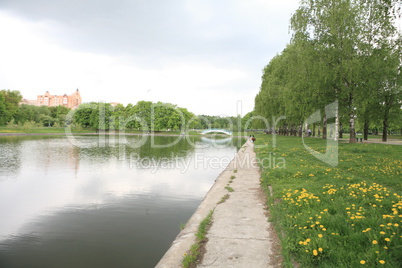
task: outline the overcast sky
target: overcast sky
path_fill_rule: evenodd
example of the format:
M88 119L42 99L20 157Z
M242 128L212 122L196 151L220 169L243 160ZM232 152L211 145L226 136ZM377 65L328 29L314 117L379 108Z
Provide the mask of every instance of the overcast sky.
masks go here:
M46 91L56 95L70 94L79 89L84 102L96 101L119 102L125 105L143 100L169 102L188 109L196 114L227 115L245 114L253 109L255 95L259 92L262 70L276 54L281 52L290 40L289 24L290 16L298 7L298 0L170 0L120 0L116 1L94 0L0 0L0 89L19 90L25 98L32 99Z

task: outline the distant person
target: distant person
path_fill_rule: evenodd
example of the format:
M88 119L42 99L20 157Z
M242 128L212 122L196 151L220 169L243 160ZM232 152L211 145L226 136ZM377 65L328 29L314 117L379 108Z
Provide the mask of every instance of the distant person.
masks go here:
M311 130L312 129L308 129L308 136L310 137L312 133Z
M252 142L254 143L256 139L253 134L251 137Z

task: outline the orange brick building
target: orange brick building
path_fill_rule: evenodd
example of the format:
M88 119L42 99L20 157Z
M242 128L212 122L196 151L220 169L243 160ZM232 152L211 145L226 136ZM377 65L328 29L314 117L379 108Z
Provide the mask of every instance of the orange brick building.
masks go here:
M46 106L50 107L57 106L61 105L71 109L75 109L82 103L82 99L80 95L78 88L73 94L69 95L66 94L62 95L51 95L48 90L44 95L39 95L38 94L36 102L35 100L30 100L24 99L22 103L38 106Z

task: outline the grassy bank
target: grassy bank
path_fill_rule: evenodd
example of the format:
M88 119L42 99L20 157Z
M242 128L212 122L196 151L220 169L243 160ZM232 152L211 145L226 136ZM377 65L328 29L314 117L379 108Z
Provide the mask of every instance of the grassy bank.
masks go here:
M266 159L261 179L262 184L267 193L271 216L281 239L287 265L291 266L291 257L304 267L352 267L365 265L370 266L402 267L402 153L402 147L397 145L339 143L339 164L335 167L326 164L309 154L303 145L301 138L276 136L276 143L270 135L258 135L255 150L260 160ZM326 143L323 139L308 138L303 141L318 152L325 153ZM274 194L271 198L268 189L269 184L273 187Z
M31 127L27 128L22 126L23 127L0 127L0 133L61 133L65 134L65 128L63 127ZM97 129L89 128L76 127L71 129L73 133L96 133ZM152 132L157 134L174 135L179 135L182 133L179 131L160 131L156 132ZM145 133L143 131L129 130L125 130L124 133L141 134ZM185 134L188 134L194 135L199 134L199 133L192 131L189 132ZM117 132L119 131L115 131L113 132Z
M42 133L58 133L65 134L65 128L61 127L29 127L29 128L22 126L16 126L12 127L6 126L4 127L0 127L0 133L25 133L29 134L33 133L37 134ZM96 129L90 128L75 127L71 129L73 133L97 133ZM150 131L154 134L161 135L180 135L184 132L178 131ZM148 132L134 130L127 130L119 133L136 134L143 134ZM201 135L200 131L189 130L185 132L186 135L199 136ZM245 134L241 132L237 132L232 136L241 136ZM216 137L227 137L223 134L217 133ZM214 136L214 134L209 134L209 136ZM119 132L118 130L110 132Z
M63 127L33 127L29 128L19 127L0 127L0 133L29 133L27 134L34 133L65 133L65 128ZM87 129L78 127L76 128L72 128L72 132L75 133L89 133L96 132L96 130L88 128Z
M402 135L397 134L387 135L387 139L392 140L402 140ZM368 139L371 140L382 140L382 134L378 135L376 135L370 134L369 136L368 134ZM344 133L343 136L344 139L349 139L350 136L349 133ZM360 132L357 136L359 138L363 138L363 136Z

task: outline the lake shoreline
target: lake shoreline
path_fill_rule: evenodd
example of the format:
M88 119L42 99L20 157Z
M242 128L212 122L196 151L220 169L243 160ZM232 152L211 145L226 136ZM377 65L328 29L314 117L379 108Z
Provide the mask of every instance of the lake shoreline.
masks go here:
M184 136L193 136L197 137L198 136L213 137L217 136L222 137L239 137L246 138L248 137L243 135L237 136L239 135L235 136L234 135L230 136L224 134L206 135L201 135L187 134L183 135L179 134L156 133L155 132L147 134L148 133L127 133L105 132L101 132L95 133L97 132L87 133L68 133L70 134L62 133L1 133L0 131L0 137L4 136L72 136L76 135L79 136L83 136L87 135L88 136L105 135L110 136L120 136L124 135L131 136L171 136L175 137Z
M254 144L248 139L245 144L239 149L236 155L223 171L219 175L199 206L187 223L184 228L178 235L169 249L156 266L158 268L182 267L183 258L188 254L190 249L197 241L196 235L200 222L207 217L209 213L213 211L211 228L207 234L207 241L202 245L207 248L199 250L205 254L202 258L201 266L234 267L237 263L238 267L249 267L245 264L252 264L251 267L267 267L271 265L273 250L273 241L277 241L272 238L272 230L265 214L265 198L260 187L260 179L259 168L255 159ZM253 250L251 255L246 253L250 246ZM234 187L231 191L229 185ZM238 235L243 232L243 236Z

